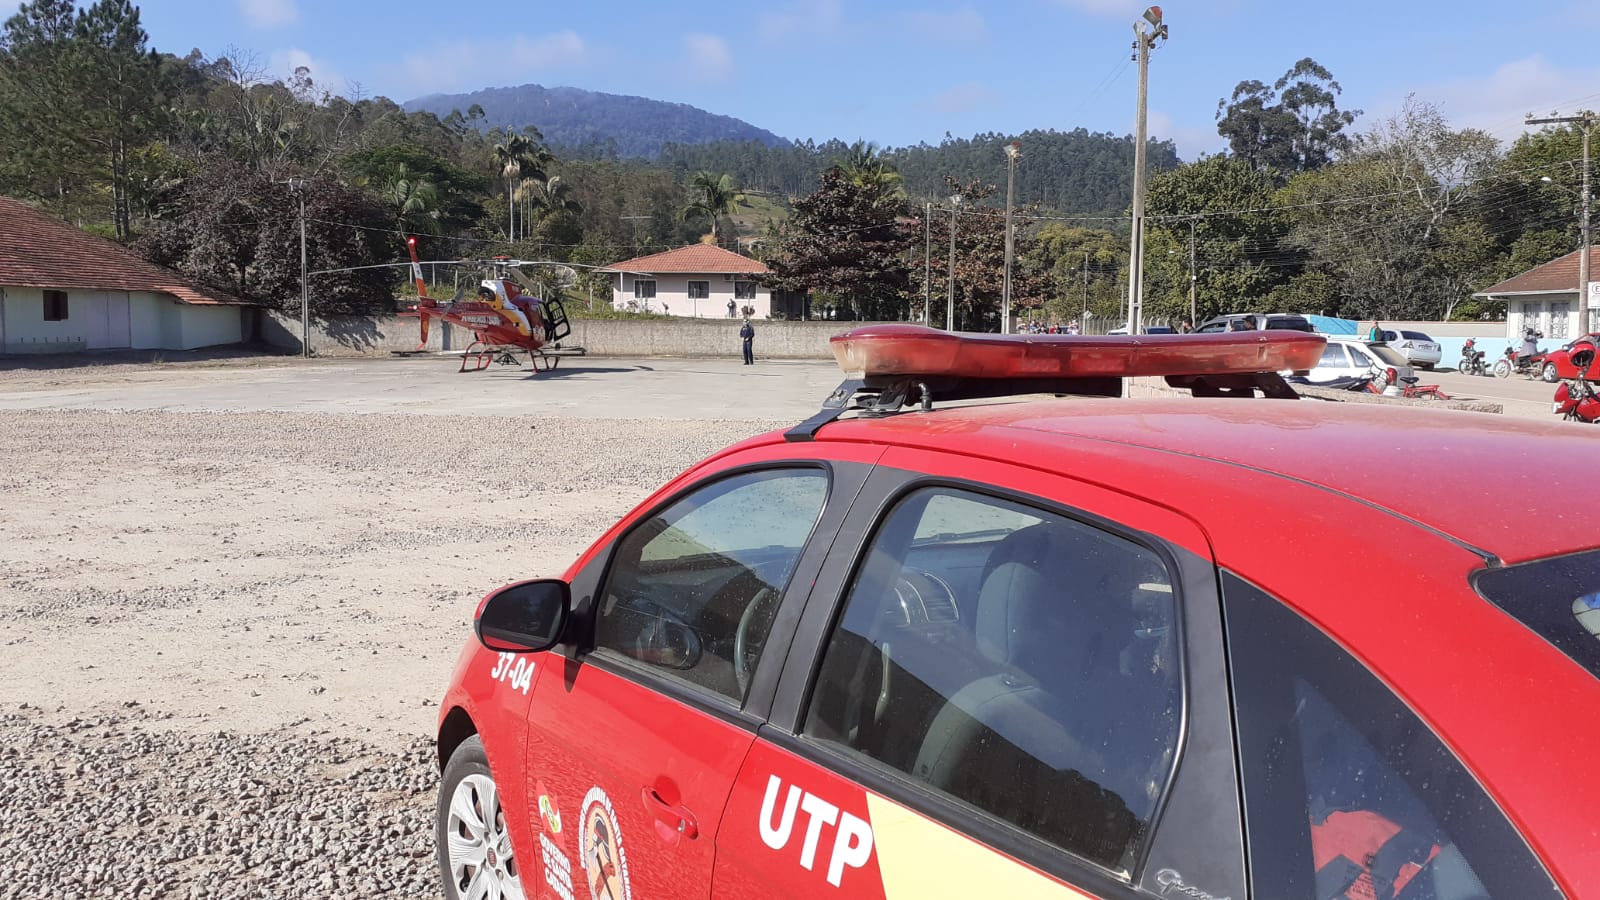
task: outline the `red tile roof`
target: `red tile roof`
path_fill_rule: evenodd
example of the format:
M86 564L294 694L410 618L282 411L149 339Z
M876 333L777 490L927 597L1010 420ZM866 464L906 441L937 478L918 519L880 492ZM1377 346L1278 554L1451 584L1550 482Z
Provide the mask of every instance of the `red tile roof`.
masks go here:
M607 268L611 271L623 271L650 274L712 274L733 273L764 274L770 270L758 261L709 244L698 244L615 263Z
M1578 289L1580 251L1574 251L1548 263L1541 265L1479 292L1478 295L1495 295L1558 292L1564 291L1576 293ZM1590 247L1590 280L1600 280L1600 246Z
M185 303L199 305L250 305L249 301L194 285L173 271L149 262L122 246L59 221L34 208L13 199L0 196L0 286L96 290L141 291L170 294Z

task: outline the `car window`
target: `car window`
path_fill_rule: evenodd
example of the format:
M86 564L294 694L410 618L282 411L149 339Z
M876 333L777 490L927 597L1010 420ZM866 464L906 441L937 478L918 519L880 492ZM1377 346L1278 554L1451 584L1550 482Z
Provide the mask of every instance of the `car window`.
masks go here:
M1409 362L1404 356L1390 347L1379 345L1370 345L1364 348L1388 366L1409 366Z
M1401 334L1405 339L1432 342L1430 337L1423 333L1415 331L1402 331Z
M1224 606L1241 756L1252 895L1287 900L1498 900L1560 897L1559 890L1491 799L1429 728L1349 653L1279 601L1230 575L1224 578Z
M1398 340L1397 332L1389 330L1381 331L1382 337L1385 342Z
M597 614L595 647L621 654L695 686L738 701L743 698L782 594L822 509L829 481L821 469L759 471L727 478L693 492L640 524L618 543Z
M1347 365L1346 355L1342 347L1334 344L1327 344L1324 349L1322 356L1318 364L1319 367L1330 367L1341 368Z
M1225 331L1228 326L1228 322L1215 322L1202 325L1197 331L1197 333L1212 333Z
M1481 573L1474 582L1480 594L1522 622L1595 676L1600 679L1600 550L1521 564Z
M1144 547L1064 517L1008 501L946 488L928 488L907 496L886 516L851 584L841 619L828 640L805 721L805 735L834 744L1124 877L1140 853L1177 752L1182 697L1172 581L1160 557Z
M1341 345L1346 349L1351 359L1351 363L1354 367L1363 368L1377 364L1377 360L1369 353L1370 347L1359 345Z

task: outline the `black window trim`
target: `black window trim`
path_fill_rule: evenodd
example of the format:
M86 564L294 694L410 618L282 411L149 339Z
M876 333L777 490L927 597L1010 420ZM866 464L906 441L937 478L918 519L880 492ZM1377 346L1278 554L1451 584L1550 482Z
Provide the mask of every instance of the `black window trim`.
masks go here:
M881 492L873 492L871 480L852 510L853 523L865 521L866 527L842 529L835 541L851 561L834 583L815 585L792 639L794 645L767 722L759 735L847 778L856 777L895 803L943 822L1046 873L1078 885L1103 884L1099 889L1135 890L1141 882L1185 758L1190 735L1192 705L1183 567L1168 543L1155 535L1133 530L1109 519L1039 496L979 482L879 466L878 473L886 478L901 475ZM849 591L887 514L911 493L940 486L1008 502L1057 515L1126 540L1156 554L1172 575L1178 639L1181 708L1174 760L1153 811L1139 853L1125 879L1106 868L959 801L937 795L914 781L857 753L847 752L807 738L801 733L828 639L844 611ZM826 617L812 610L826 608Z
M639 515L631 527L615 536L591 564L573 580L575 588L582 583L584 591L574 590L575 631L569 633L578 640L564 643L559 649L571 666L591 665L753 732L768 716L786 654L762 654L743 705L728 697L694 687L614 651L595 646L595 606L609 581L618 546L634 531L688 495L722 481L756 472L808 470L821 471L828 480L823 507L791 574L768 636L768 646L788 648L821 565L850 507L853 496L871 472L872 465L832 460L789 459L761 461L722 469L680 487Z

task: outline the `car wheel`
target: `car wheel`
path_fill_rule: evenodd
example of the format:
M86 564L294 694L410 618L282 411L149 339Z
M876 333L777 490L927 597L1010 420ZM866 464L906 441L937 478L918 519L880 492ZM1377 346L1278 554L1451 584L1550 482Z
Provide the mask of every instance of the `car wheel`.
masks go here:
M436 822L437 857L445 897L449 900L488 897L523 897L520 866L514 858L509 830L500 801L500 792L493 778L481 740L474 734L455 750L445 768L438 798Z
M1511 373L1511 366L1507 361L1501 360L1496 363L1493 368L1493 374L1499 378L1508 378Z
M1544 366L1541 373L1543 381L1547 383L1554 383L1559 380L1556 367L1553 362L1547 362Z

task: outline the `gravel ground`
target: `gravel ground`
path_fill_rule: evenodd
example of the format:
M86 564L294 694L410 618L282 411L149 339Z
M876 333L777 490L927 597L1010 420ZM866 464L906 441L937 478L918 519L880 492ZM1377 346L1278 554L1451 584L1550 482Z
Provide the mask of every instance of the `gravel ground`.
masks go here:
M436 776L430 754L438 703L480 594L515 578L558 574L612 521L689 463L733 441L787 422L555 419L534 417L26 411L0 417L0 688L0 898L55 894L82 897L437 897L430 828Z

